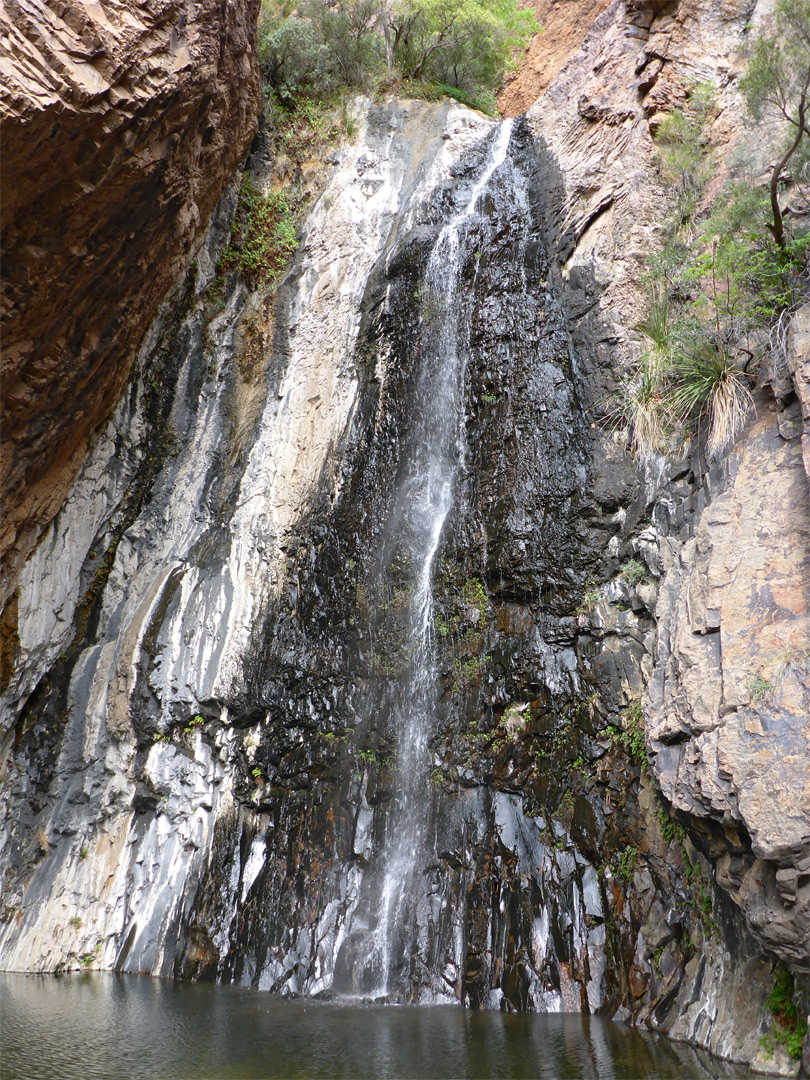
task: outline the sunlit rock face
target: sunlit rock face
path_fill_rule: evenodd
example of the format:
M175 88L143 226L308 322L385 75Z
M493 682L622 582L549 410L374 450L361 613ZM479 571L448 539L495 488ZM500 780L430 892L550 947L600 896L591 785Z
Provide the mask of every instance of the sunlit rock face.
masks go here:
M20 564L62 504L98 426L108 420L126 382L143 335L188 258L255 131L259 92L255 40L258 0L183 2L117 0L105 5L8 3L0 16L4 60L0 110L3 126L2 220L3 240L3 520L0 535L2 606L15 587Z

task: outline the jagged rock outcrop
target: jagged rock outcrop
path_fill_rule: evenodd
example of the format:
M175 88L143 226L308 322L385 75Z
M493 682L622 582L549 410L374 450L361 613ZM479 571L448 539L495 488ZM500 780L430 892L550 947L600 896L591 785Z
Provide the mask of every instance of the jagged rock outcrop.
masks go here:
M188 2L184 0L115 1L104 5L47 3L13 0L0 13L3 79L0 113L3 124L2 218L3 242L3 521L0 536L0 606L7 601L23 559L62 504L98 426L108 419L122 392L144 332L171 288L255 131L259 89L257 61L254 50L258 0ZM4 615L4 642L12 634L13 610Z
M807 457L806 311L797 316L788 360L780 349L766 358L757 414L724 464L658 462L644 477L654 525L646 538L636 532L632 547L661 581L657 612L658 652L644 661L645 676L652 676L644 713L653 775L681 817L700 836L718 885L738 904L758 942L798 972L806 971L810 954L807 863L810 811L806 790L808 690L808 489L801 456ZM710 132L718 170L711 192L717 192L734 159L756 163L763 132L746 127L734 83L743 69L746 35L772 11L771 3L716 4L684 1L670 4L612 4L528 116L534 132L560 166L549 182L561 186L558 258L567 312L580 316L572 331L584 376L581 394L595 420L604 413L614 371L640 350L632 329L645 302L639 281L649 253L657 249L669 203L658 180L655 147L650 137L664 113L682 103L695 80L710 80L716 87L717 112ZM660 1014L656 1022L681 1037L693 1037L725 1053L751 1057L756 1049L728 1013L712 1033L712 1009L686 1008L683 988L677 1001L683 1014L674 1026ZM605 434L606 490L615 490L615 457ZM607 627L625 625L628 616L614 608L597 620ZM655 608L657 588L632 600ZM756 968L756 947L746 947Z
M717 837L712 846L717 863L717 879L741 907L759 940L798 971L810 971L810 798L807 793L810 699L810 498L802 461L798 402L777 416L776 405L760 399L759 412L721 472L700 493L707 501L690 539L667 538L661 546L665 570L657 608L658 657L650 688L647 732L651 747L653 768L667 800L699 822L715 826Z

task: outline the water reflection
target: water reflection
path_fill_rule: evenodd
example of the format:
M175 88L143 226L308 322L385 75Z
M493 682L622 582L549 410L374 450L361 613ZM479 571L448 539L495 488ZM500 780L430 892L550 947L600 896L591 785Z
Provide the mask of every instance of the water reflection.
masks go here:
M283 1000L249 990L209 984L185 984L134 976L91 974L57 977L0 974L0 1078L110 1080L185 1080L189 1078L313 1078L404 1078L543 1078L589 1080L641 1078L749 1077L749 1073L699 1052L592 1017L474 1012L451 1007L432 1008L364 1006Z

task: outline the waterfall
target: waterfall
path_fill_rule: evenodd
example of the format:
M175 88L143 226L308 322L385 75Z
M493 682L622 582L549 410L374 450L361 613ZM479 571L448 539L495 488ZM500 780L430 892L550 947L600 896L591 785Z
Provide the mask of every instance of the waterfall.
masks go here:
M350 985L376 997L391 993L397 973L406 978L408 927L419 892L424 860L421 856L430 800L428 746L434 727L437 681L434 634L433 572L444 526L452 506L457 477L464 464L465 450L463 392L467 353L459 339L461 274L467 257L466 228L495 171L506 161L513 121L506 121L494 132L487 159L463 206L443 225L430 253L420 292L423 357L416 392L416 409L377 566L377 596L383 595L395 575L399 604L384 603L377 634L402 642L396 654L401 669L372 696L370 708L387 711L396 742L395 758L396 794L388 819L375 909L362 951L355 961Z

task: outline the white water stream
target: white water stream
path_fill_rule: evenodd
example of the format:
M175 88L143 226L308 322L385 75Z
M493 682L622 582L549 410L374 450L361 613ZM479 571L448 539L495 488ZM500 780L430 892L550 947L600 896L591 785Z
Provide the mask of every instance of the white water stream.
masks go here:
M488 159L466 202L441 229L428 260L421 293L425 350L417 391L418 416L414 420L407 461L387 527L387 544L394 548L406 568L408 605L405 617L406 660L393 705L392 726L396 732L396 800L387 823L381 891L365 967L376 983L373 996L392 992L392 977L407 960L408 921L413 899L421 887L422 849L430 797L428 783L428 742L434 730L437 677L434 643L433 571L442 532L453 503L456 480L465 460L463 391L467 356L459 341L461 275L466 259L466 228L495 171L505 162L512 131L512 121L505 121L493 136ZM383 558L383 573L390 560Z

